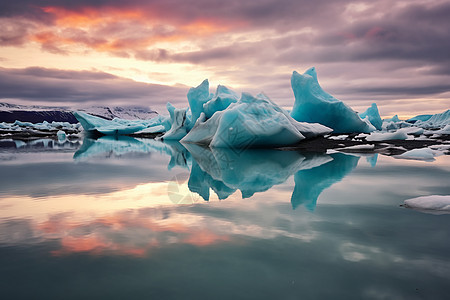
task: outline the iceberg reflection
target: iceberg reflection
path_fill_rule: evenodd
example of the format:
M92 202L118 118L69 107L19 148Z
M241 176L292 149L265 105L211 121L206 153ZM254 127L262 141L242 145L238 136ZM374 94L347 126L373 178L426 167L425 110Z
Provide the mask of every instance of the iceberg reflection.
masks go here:
M317 199L322 192L324 190L335 183L340 181L347 175L357 166L360 157L338 153L330 154L332 160L320 166L306 170L299 170L294 176L295 185L291 200L292 207L294 209L300 205L304 205L308 209L313 211L316 206Z
M82 146L76 151L73 157L76 160L88 160L97 157L121 156L134 153L139 153L143 154L152 153L159 153L169 155L171 159L168 166L169 170L176 166L188 168L188 163L190 159L190 154L180 143L175 141L167 142L163 142L152 139L142 139L125 136L104 136L97 139L93 139L88 137L84 138Z
M285 182L294 174L295 187L291 199L293 209L303 204L308 210L314 210L318 197L324 189L341 180L357 166L359 157L339 153L329 154L292 151L285 151L269 149L249 149L239 152L233 149L221 148L207 148L193 144L182 144L176 141L164 142L151 139L140 139L123 136L105 136L96 140L85 138L82 146L74 155L74 160L83 160L100 156L109 157L114 155L119 156L129 153L146 153L157 152L170 156L169 170L176 166L190 169L188 187L190 191L201 196L205 201L209 201L211 190L215 193L220 200L226 199L239 190L244 198L252 197L255 193L268 191L274 186Z

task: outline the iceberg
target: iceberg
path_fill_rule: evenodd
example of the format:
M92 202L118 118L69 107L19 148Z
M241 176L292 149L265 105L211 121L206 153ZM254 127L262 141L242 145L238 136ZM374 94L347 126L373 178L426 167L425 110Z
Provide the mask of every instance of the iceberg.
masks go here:
M364 112L359 114L360 118L364 119L367 118L368 118L369 122L378 130L382 130L382 124L383 122L380 116L376 103L372 103L372 105Z
M424 122L430 119L432 115L430 114L424 114L422 115L418 115L412 118L406 120L406 122L413 123L418 122L416 121L420 121Z
M374 131L375 127L368 121L362 120L354 110L344 103L324 91L318 83L316 71L313 66L302 75L294 71L291 78L291 84L295 98L295 102L291 114L294 119L300 122L319 123L333 129L334 133L368 133Z
M158 116L154 118L146 120L130 120L120 119L116 118L112 120L108 120L85 113L80 111L77 111L72 113L80 123L84 130L88 132L97 132L101 133L105 135L122 135L129 134L141 131L147 128L158 126L158 130L162 130L162 126L165 129L167 125L166 118L162 116Z
M395 122L393 123L397 122L400 122L400 120L398 116L399 115L395 115L391 118L383 119L383 122Z
M425 128L440 128L450 124L450 109L444 112L437 114L432 115L430 118L425 121L418 120L415 124L417 126Z
M291 145L297 143L306 138L310 138L331 133L331 129L320 124L313 124L297 122L286 111L270 100L267 96L260 94L255 97L247 93L242 93L241 99L237 102L232 104L225 110L214 113L212 117L204 122L205 116L200 117L192 129L181 141L183 143L193 143L207 145L211 147L232 148L236 149L254 147L275 147Z

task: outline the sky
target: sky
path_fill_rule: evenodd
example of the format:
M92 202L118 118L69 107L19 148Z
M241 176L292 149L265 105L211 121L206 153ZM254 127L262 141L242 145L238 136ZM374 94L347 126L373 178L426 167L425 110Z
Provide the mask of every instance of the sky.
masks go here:
M0 102L53 106L138 105L149 106L159 112L164 112L167 100L179 107L187 107L187 90L208 78L212 93L219 83L240 92L258 93L262 91L278 104L288 109L292 107L294 98L290 83L290 76L294 70L302 73L313 66L317 69L319 82L324 90L361 112L376 101L382 116L398 115L408 117L423 113L437 113L450 109L450 0L413 0L403 1L381 0L356 1L292 0L126 0L15 0L0 2Z

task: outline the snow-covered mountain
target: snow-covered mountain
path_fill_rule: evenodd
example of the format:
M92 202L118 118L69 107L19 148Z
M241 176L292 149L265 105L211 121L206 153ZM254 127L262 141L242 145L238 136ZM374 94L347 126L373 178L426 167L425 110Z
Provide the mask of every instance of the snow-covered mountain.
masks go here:
M101 117L108 119L120 118L130 120L143 119L149 119L154 117L159 114L155 111L154 111L147 107L135 106L120 107L116 106L115 107L97 106L92 107L73 109L71 111L82 111L87 113L93 115Z
M119 118L132 120L139 119L149 119L158 115L156 112L147 107L133 106L120 107L116 106L112 107L101 106L85 107L63 107L41 106L34 105L32 106L11 104L7 103L0 103L0 122L4 122L11 123L17 120L25 122L39 123L44 121L53 122L51 121L76 123L78 122L72 113L72 111L81 111L107 119Z

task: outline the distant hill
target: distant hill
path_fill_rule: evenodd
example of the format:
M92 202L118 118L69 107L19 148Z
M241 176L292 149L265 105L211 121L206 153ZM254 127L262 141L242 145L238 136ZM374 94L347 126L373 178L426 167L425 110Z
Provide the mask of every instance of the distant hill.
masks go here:
M78 123L71 111L83 111L90 114L107 119L119 118L132 120L135 119L149 119L158 115L156 112L147 107L130 106L124 107L116 107L96 106L84 108L55 107L45 106L30 106L5 103L0 103L0 122L4 122L11 123L17 120L25 122L40 123L44 121L50 122L54 121L61 122Z

